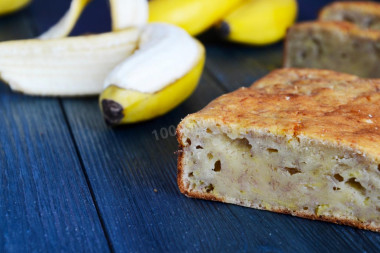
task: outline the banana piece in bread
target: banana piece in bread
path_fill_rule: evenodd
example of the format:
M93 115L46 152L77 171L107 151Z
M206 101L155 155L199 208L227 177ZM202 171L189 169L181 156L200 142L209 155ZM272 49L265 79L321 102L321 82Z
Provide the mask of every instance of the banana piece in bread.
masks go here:
M363 29L369 29L380 30L380 3L372 2L361 2L356 1L352 2L334 2L328 5L322 9L319 16L319 20L326 21L344 21L348 22L353 23Z
M188 197L219 201L255 208L348 225L380 232L380 81L361 79L355 76L324 70L298 69L281 69L273 72L257 82L250 88L243 88L217 98L201 111L188 116L178 125L177 136L180 148L178 162L178 183L180 191Z
M348 73L367 78L375 78L380 77L380 32L372 30L364 30L353 24L346 22L320 21L316 22L307 22L294 25L288 31L285 44L284 54L284 67L312 68L325 69Z

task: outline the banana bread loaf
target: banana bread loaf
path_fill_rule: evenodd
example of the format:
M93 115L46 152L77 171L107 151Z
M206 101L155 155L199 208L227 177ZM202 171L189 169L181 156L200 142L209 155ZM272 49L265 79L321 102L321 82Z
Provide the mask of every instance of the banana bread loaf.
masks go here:
M219 201L255 208L348 225L380 232L380 81L361 79L355 76L324 70L292 69L284 69L275 71L257 82L250 88L243 88L217 98L201 111L187 116L177 127L177 136L180 148L178 162L178 184L181 192L190 197Z
M353 24L346 22L319 21L317 22L307 22L294 25L288 31L285 44L284 54L284 67L290 67L309 68L326 69L344 72L368 78L375 78L380 77L380 32L372 30L364 30Z
M380 30L380 3L372 2L362 2L355 1L351 2L334 2L328 5L322 9L319 16L319 20L324 21L344 21L356 24L358 26L363 29L369 29Z

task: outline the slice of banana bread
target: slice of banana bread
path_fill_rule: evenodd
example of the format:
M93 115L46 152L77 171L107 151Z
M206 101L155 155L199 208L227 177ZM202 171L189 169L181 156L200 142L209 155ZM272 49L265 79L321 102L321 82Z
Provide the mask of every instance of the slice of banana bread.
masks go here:
M380 77L380 32L372 30L364 30L359 28L353 24L345 22L320 21L316 22L310 22L300 23L291 27L288 31L285 44L284 54L284 67L290 67L328 69L357 75L362 77L375 78Z
M320 13L319 20L326 21L344 21L356 24L363 29L369 29L380 30L380 3L372 2L362 2L355 1L351 2L335 2L324 7Z
M249 88L243 88L217 98L201 111L187 116L177 127L177 136L180 148L178 162L178 184L181 192L190 197L220 201L255 208L348 225L380 232L380 81L360 79L354 76L325 70L291 69L281 69L273 72Z

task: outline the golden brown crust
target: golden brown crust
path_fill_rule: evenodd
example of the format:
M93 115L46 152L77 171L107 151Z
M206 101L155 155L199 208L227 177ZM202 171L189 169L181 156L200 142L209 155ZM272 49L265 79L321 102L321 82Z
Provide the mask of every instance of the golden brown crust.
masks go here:
M319 15L318 19L323 20L325 16L326 16L330 13L329 12L338 10L341 11L346 11L355 10L356 12L360 12L364 15L368 14L380 16L380 4L375 2L367 1L363 2L355 1L351 1L349 2L334 2L325 6L320 12Z
M349 148L373 159L380 164L380 80L372 79L362 79L355 76L327 70L299 69L286 68L273 71L268 75L255 83L249 88L242 88L234 92L219 97L199 112L188 116L187 119L208 121L225 126L238 126L241 131L255 130L268 132L277 135L301 135L319 141L342 147ZM294 211L284 208L272 208L265 210L288 214L309 219L326 221L355 227L380 232L380 228L370 224L364 224L358 220L328 216L322 216L306 211ZM181 133L182 123L177 130L177 138L180 145L180 150L178 160L178 184L182 193L189 197L226 202L225 199L216 197L209 193L194 192L188 191L183 181L183 146ZM248 205L242 202L237 204L263 209L264 207Z
M197 119L208 120L227 125L238 125L240 129L264 130L273 134L288 135L303 135L309 138L353 149L364 153L380 162L380 102L380 81L376 79L361 79L351 75L325 70L295 69L289 68L274 71L266 77L255 83L250 89L242 88L229 94L219 97L198 113L188 116Z

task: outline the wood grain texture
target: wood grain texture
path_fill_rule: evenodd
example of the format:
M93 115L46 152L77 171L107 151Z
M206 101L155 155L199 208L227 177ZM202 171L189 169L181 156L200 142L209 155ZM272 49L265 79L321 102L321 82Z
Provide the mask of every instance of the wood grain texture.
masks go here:
M59 104L56 99L44 99L12 93L4 84L0 84L0 150L0 218L0 252L55 251L80 251L84 249L91 251L108 251L108 246L84 176Z
M209 217L198 217L193 215L203 209L203 205L211 205L207 203L194 202L201 207L193 210L187 207L188 200L179 193L176 183L176 155L177 145L174 136L157 138L152 132L156 130L159 134L161 129L169 130L171 126L175 127L181 118L187 114L204 107L210 100L223 93L206 75L195 94L187 101L168 115L148 122L112 129L106 126L101 116L96 99L79 100L69 99L64 101L64 106L75 138L92 187L114 249L118 252L127 250L132 252L151 251L185 251L190 244L195 249L211 249L211 244L202 246L203 237L207 237L208 229L202 230L190 229L194 226L201 228L205 222L207 227L213 226ZM190 240L185 243L182 238Z
M207 43L207 63L206 67L222 85L226 91L235 90L243 86L248 87L255 81L270 72L270 71L280 67L282 63L282 43L266 47L250 47L233 44L220 44L213 42Z
M0 252L73 252L86 250L90 252L109 251L109 248L76 152L58 99L54 99L24 96L13 92L4 84L0 82L0 218ZM31 23L26 10L16 15L7 17L0 20L0 40L34 37L34 33L30 27Z
M4 86L0 86L0 118L7 128L0 127L0 166L13 169L1 170L0 216L0 228L3 235L0 240L1 250L16 251L34 250L39 251L109 251L95 211L94 203L98 209L111 249L117 252L280 252L380 252L380 234L342 226L214 202L190 199L180 194L176 182L176 156L177 144L174 136L165 137L165 132L176 126L183 117L202 108L213 99L223 93L251 83L282 64L282 44L260 48L242 47L236 44L216 43L205 39L207 50L206 71L196 92L187 101L167 115L151 121L112 129L106 126L100 114L97 98L75 99L62 99L64 114L60 110L58 100L27 97L12 93ZM34 0L26 15L30 14L35 24L35 34L39 34L56 22L69 5L69 0ZM107 0L94 0L86 10L73 34L107 31L110 27ZM302 5L315 15L316 0L302 0ZM88 181L88 189L79 165L84 165L84 171ZM15 171L20 162L25 169ZM75 153L75 148L80 153L78 158ZM93 194L93 200L89 194L89 188ZM62 224L67 224L68 232ZM301 14L307 19L308 15Z

